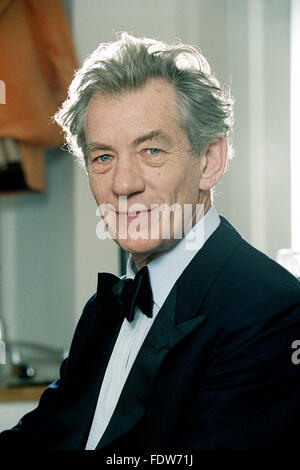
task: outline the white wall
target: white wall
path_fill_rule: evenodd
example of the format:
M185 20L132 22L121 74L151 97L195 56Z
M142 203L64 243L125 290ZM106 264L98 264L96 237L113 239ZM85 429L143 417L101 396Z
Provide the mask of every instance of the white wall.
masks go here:
M300 168L299 135L300 125L300 90L299 86L300 82L300 0L292 0L292 12L291 16L292 20L291 29L291 95L290 99L291 105L291 174L292 200L291 215L292 219L291 223L292 229L292 248L300 253L300 212L299 208L300 204L300 186L299 184Z
M275 258L277 249L290 246L290 129L290 0L227 0L228 45L228 69L232 78L232 91L236 101L235 112L235 126L234 139L236 155L223 187L227 208L220 197L217 205L230 219L247 239L259 249Z
M68 347L73 331L74 305L73 207L73 164L70 155L57 149L47 150L45 162L47 187L45 193L0 195L0 307L6 322L8 338L11 340L35 342L62 348Z

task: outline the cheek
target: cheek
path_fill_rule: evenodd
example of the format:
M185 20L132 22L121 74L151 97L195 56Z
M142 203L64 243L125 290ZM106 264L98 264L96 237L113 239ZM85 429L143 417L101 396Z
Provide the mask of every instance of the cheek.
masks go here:
M160 171L162 170L154 170L156 171L152 171L144 172L142 176L147 188L151 190L151 192L156 193L160 193L163 187L166 187L166 185L163 172Z
M94 197L97 203L100 204L102 201L103 203L103 198L105 194L105 188L103 182L101 182L100 183L99 178L91 176L90 178L89 176L89 184Z

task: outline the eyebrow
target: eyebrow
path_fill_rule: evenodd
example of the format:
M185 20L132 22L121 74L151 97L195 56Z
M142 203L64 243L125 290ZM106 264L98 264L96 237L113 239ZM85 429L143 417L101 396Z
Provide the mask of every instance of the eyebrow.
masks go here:
M156 139L166 143L171 146L172 141L169 135L168 135L161 130L159 128L158 130L154 130L148 133L138 137L134 140L132 145L138 145L147 141ZM86 151L88 154L91 152L99 150L103 150L114 151L114 148L107 144L99 142L90 142L86 147Z
M86 145L86 150L87 154L89 154L94 151L101 150L105 150L114 151L114 149L110 146L104 143L96 142L92 142Z

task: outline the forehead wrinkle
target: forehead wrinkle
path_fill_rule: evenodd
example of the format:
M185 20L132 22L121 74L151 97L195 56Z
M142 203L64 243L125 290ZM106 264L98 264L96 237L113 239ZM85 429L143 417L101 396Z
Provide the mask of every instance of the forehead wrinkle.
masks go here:
M133 142L134 145L139 145L139 144L149 140L157 139L162 141L165 142L170 145L172 144L172 140L170 136L165 133L161 130L154 130L150 132L135 139Z

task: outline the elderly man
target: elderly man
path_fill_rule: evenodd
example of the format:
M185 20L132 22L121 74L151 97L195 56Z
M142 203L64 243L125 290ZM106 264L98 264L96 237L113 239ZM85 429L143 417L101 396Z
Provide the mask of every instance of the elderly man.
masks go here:
M180 44L170 46L150 39L138 39L124 33L116 43L101 44L87 59L74 78L68 99L55 117L64 130L70 148L87 170L90 186L108 231L120 246L131 253L125 278L120 279L109 273L99 273L97 292L87 303L77 326L68 357L62 364L59 379L45 390L36 409L27 415L12 429L2 433L0 442L17 447L23 445L48 449L101 449L106 452L171 448L177 450L240 450L292 448L297 439L297 428L300 421L300 367L292 359L294 341L300 338L300 284L294 277L269 258L248 244L224 217L218 215L212 204L212 190L223 174L231 147L232 99L212 74L206 61L196 48Z

